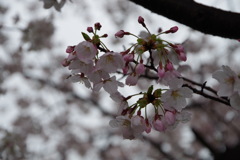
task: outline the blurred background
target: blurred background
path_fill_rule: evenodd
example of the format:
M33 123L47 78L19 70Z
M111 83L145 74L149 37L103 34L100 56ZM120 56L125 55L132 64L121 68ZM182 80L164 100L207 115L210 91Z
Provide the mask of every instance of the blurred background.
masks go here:
M189 60L183 64L188 64L193 68L184 76L200 83L207 81L207 85L216 87L216 81L211 78L211 74L223 65L228 65L240 74L239 62L240 45L237 41L206 35L166 18L151 12L126 0L70 0L63 1L51 0L36 1L28 0L10 0L8 1L0 1L0 160L136 160L210 160L214 159L221 160L227 159L232 160L234 156L240 159L240 127L239 123L240 119L239 112L227 106L196 95L189 103L187 110L193 114L190 122L178 125L176 129L164 133L154 132L144 136L144 140L123 140L120 130L111 128L108 124L109 120L113 119L117 112L117 106L103 90L98 95L85 88L83 84L73 84L65 78L71 73L67 68L62 67L61 62L68 55L64 52L67 46L77 44L83 40L80 32L86 32L86 28L97 22L102 24L101 34L107 33L109 37L104 42L113 50L120 52L134 40L130 38L116 39L113 34L122 29L138 35L143 28L137 22L138 15L144 17L148 28L153 32L157 32L160 26L164 31L173 26L179 26L179 31L175 34L164 36L168 41L176 43L183 43ZM240 13L240 4L238 0L197 0L197 2L223 9ZM129 90L139 90L149 88L145 85L147 80L143 79L137 87L129 87L121 91L127 94Z

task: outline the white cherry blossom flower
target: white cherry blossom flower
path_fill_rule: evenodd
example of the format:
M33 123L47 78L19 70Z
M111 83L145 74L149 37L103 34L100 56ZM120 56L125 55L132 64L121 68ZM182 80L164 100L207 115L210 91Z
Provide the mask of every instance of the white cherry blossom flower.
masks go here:
M119 82L116 80L116 76L114 76L108 79L102 80L101 82L97 83L96 82L93 86L93 91L97 92L103 87L105 91L109 93L109 94L113 94L113 93L117 92L118 86L123 87L123 83Z
M231 70L232 69L227 66L222 66L222 70L219 70L213 73L212 77L217 80L220 84L219 89L217 93L220 96L226 96L226 97L230 96L236 91L240 92L240 81L236 73Z
M100 69L105 71L109 73L113 73L114 72L118 70L116 69L122 69L124 66L124 62L123 58L121 54L116 52L108 52L106 53L102 56L100 58L97 62L97 69Z
M97 54L97 50L95 46L94 47L93 43L86 41L82 41L84 42L79 43L74 49L76 53L76 54L80 61L82 61L86 63L88 63L93 60L93 59L96 55Z
M72 70L73 75L75 73L83 73L87 75L91 73L93 69L93 62L86 63L79 60L80 59L76 59L72 61L69 66L69 70Z
M131 140L137 138L141 138L141 134L144 132L145 128L145 122L143 118L139 116L138 115L134 116L130 119L128 115L124 116L117 116L116 119L110 121L109 124L111 127L116 128L120 128L122 131L124 140L125 139L129 139Z
M169 87L171 88L164 93L163 92L162 99L163 103L164 101L164 107L165 105L166 109L173 108L177 110L177 111L181 111L182 109L186 107L187 103L186 98L191 98L193 91L186 87L182 87L183 81L184 80L175 78L169 82Z

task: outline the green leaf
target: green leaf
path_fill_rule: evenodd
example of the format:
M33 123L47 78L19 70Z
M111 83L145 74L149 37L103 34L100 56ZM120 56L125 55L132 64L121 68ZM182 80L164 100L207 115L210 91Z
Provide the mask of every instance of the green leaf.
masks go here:
M157 98L161 97L162 93L162 89L156 89L153 94L154 97Z
M162 105L162 103L160 99L155 99L152 103L153 105L157 107Z
M142 45L145 41L143 39L139 38L138 37L137 41L139 45Z
M153 89L153 85L151 85L148 89L147 94L149 97L152 93Z
M86 33L82 32L82 34L83 38L87 41L91 40L91 39Z
M145 98L140 98L137 102L138 105L142 108L143 108L148 104L148 100Z

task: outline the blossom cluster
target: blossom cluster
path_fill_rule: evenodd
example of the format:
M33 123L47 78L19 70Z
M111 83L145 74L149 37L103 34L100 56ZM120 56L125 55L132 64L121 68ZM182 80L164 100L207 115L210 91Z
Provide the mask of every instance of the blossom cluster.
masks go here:
M147 27L141 15L137 21L147 30L141 32L139 36L121 30L116 33L114 37L121 38L125 36L134 36L137 40L130 47L123 51L117 52L109 50L105 44L100 39L105 38L109 35L105 34L100 36L97 33L102 27L100 23L96 23L93 27L88 27L87 31L94 36L90 37L87 33L82 33L85 40L77 45L67 47L66 52L68 55L61 64L71 70L71 74L68 78L73 82L82 82L86 87L91 89L96 93L102 88L109 93L111 98L115 101L119 103L118 115L115 119L110 121L110 126L114 127L118 127L122 130L124 138L129 139L140 138L143 132L150 133L152 129L161 132L174 127L180 122L185 122L189 120L190 116L188 112L183 111L187 104L186 98L192 97L192 90L183 86L183 79L181 79L181 74L177 69L179 62L187 60L183 46L179 44L174 44L159 37L163 34L169 34L177 32L178 28L175 26L165 31L159 30L157 34L152 34ZM165 88L155 88L151 85L146 92L142 92L132 95L124 96L118 91L118 87L123 87L124 85L135 86L138 82L139 76L146 76L150 72L158 77L157 83ZM126 77L124 82L118 80L114 73L121 73ZM134 97L140 97L135 103L129 104L128 100ZM148 110L153 109L153 113Z
M230 67L226 66L222 66L222 70L219 70L213 73L213 78L217 80L220 83L219 88L217 94L221 97L227 97L230 101L230 105L236 109L240 110L240 74L238 75L233 71L232 71Z

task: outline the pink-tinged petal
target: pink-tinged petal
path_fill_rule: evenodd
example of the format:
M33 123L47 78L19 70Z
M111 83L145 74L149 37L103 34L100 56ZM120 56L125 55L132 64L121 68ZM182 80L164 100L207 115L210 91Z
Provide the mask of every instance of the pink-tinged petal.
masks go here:
M162 120L156 119L158 120L154 120L153 123L153 125L154 129L160 132L167 130L166 129L166 127Z
M129 75L126 79L126 83L125 81L126 85L132 86L136 85L138 80L138 76L136 75L131 75L133 74Z
M145 68L144 64L140 63L136 66L135 72L137 72L135 73L140 75L143 74L145 72Z
M176 119L175 114L173 112L167 111L166 112L164 116L165 122L169 125L173 125L175 123Z
M159 67L157 68L158 72L158 76L159 78L163 78L165 74L165 70L162 68Z

